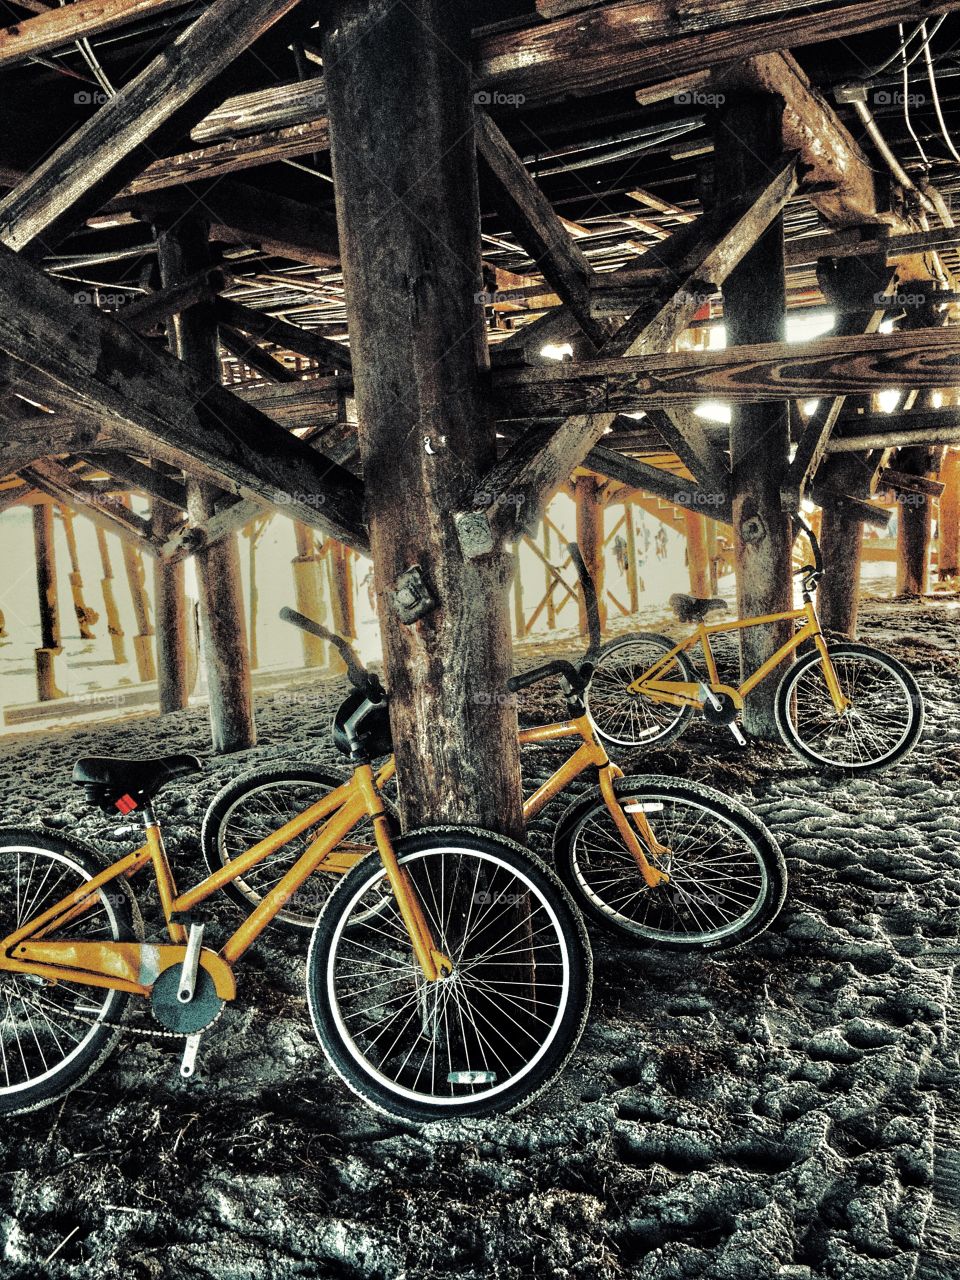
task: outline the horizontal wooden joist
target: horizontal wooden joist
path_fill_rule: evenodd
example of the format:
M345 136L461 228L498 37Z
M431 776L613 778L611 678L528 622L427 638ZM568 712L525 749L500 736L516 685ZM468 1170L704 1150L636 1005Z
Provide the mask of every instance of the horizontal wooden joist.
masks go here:
M216 311L218 321L252 336L269 341L296 354L317 360L323 366L329 366L349 373L351 369L350 348L344 344L226 298L217 300Z
M535 105L565 97L651 83L711 67L733 67L749 57L816 41L829 40L960 8L960 0L912 0L891 5L881 0L845 0L812 8L795 0L776 5L769 0L709 0L688 8L665 0L631 3L621 0L535 26L477 37L474 45L477 84L489 92L491 109L508 100L511 105ZM329 142L323 85L320 79L277 86L230 98L198 124L192 133L197 149L154 162L127 190L140 193L326 150ZM825 158L837 141L831 137L824 144Z
M740 346L719 351L688 352L572 362L515 370L500 370L491 376L495 412L500 418L569 415L603 415L708 399L747 403L828 395L865 394L888 388L935 388L960 386L960 328L937 328L898 333L826 338L803 344L776 343Z
M84 481L60 462L51 457L37 460L20 471L21 477L26 483L47 494L76 512L85 515L94 523L142 549L156 553L158 546L153 539L148 521L137 515L123 502L112 494L100 490Z
M355 477L227 389L206 383L173 356L148 348L140 338L109 317L92 311L68 316L63 290L17 254L0 247L0 351L105 416L120 447L159 459L242 497L256 497L269 506L319 528L339 540L362 549L368 544L362 516L363 491Z
M728 524L732 519L729 495L725 487L715 490L707 489L693 480L679 476L642 460L631 458L601 445L596 445L586 455L584 465L611 479L618 480L635 489L641 489L674 505Z
M0 69L53 51L77 40L99 36L132 24L145 18L154 18L175 9L183 8L188 0L78 0L64 8L53 6L35 16L0 29Z

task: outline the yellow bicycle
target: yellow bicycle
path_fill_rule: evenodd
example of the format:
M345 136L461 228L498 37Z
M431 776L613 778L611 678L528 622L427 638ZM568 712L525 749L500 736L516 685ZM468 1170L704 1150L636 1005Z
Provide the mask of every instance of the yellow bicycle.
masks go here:
M531 1100L554 1080L576 1048L589 1008L591 961L584 923L554 872L520 845L488 832L463 828L428 828L396 838L381 794L393 764L374 772L371 762L389 733L386 698L375 677L354 672L357 686L336 714L334 736L353 764L352 774L260 838L252 835L243 852L188 891L178 890L153 803L161 788L202 768L196 757L185 754L142 760L90 757L77 761L73 777L95 804L143 819L145 842L106 867L98 853L68 836L30 829L0 829L0 1114L33 1110L67 1093L96 1071L121 1036L132 996L148 1005L161 1035L183 1038L182 1075L191 1076L201 1036L237 996L236 967L256 939L313 877L338 884L314 928L305 977L313 1027L332 1066L369 1105L408 1121L507 1112ZM292 841L298 850L218 950L208 946L202 906L211 896L254 871ZM151 870L162 912L157 936L147 942L130 879Z
M809 541L815 561L795 571L802 577L802 607L780 613L717 623L703 621L709 612L726 608L725 601L675 594L670 600L680 621L697 621L696 631L679 643L657 633L632 633L612 640L599 650L585 702L599 734L611 745L637 747L661 746L679 737L697 709L709 723L728 726L742 746L745 741L736 722L751 692L779 666L800 651L798 660L788 666L776 690L775 717L782 740L803 761L853 774L888 766L909 753L921 734L924 716L922 695L911 673L898 660L863 644L828 640L822 632L813 595L825 571L819 544L811 529L799 522ZM781 620L796 624L790 638L764 663L735 687L721 681L710 638ZM705 670L698 675L688 655L700 646Z

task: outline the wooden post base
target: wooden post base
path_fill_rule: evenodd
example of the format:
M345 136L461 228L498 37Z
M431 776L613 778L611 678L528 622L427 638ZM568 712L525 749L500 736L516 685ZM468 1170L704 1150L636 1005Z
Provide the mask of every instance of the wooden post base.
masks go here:
M64 697L64 693L57 684L57 660L63 652L61 648L37 648L35 652L38 697L38 701L49 701Z

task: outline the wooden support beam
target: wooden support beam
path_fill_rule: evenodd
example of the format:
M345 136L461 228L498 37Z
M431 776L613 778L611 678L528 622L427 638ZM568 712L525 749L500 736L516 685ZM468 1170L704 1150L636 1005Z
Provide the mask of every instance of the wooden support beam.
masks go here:
M114 663L122 665L127 662L127 656L122 625L114 591L114 578L109 548L105 531L101 526L97 526L96 533L101 565L101 587L108 630L112 646Z
M590 449L583 464L611 479L619 480L634 489L641 489L678 507L700 514L708 511L712 517L726 523L730 522L729 498L719 503L716 494L703 490L697 483L638 459L626 456L599 445Z
M589 283L593 273L587 259L499 128L485 111L478 111L476 119L477 148L483 164L492 176L494 196L500 215L534 262L537 269L570 309L587 338L596 347L601 345L606 335L606 328L591 316Z
M526 107L566 97L669 82L654 100L709 83L707 68L737 69L749 56L849 36L900 22L910 23L958 8L957 0L903 0L892 6L883 0L842 0L819 9L812 22L808 6L796 0L774 6L767 0L715 0L687 11L666 0L620 1L593 6L588 13L570 12L555 21L477 36L472 47L476 81L487 92L521 96ZM325 150L329 142L325 87L320 80L275 86L227 100L194 129L195 140L208 140L206 147L152 165L143 179L162 187ZM829 145L824 148L823 163L828 163Z
M156 467L149 466L125 453L114 450L105 450L97 452L89 451L84 455L90 464L131 485L145 494L161 502L177 513L170 526L174 529L180 522L180 514L186 511L186 490L182 481L171 476ZM151 524L157 523L155 509ZM160 543L166 539L154 539Z
M19 472L26 482L116 535L125 541L145 550L154 551L156 545L148 522L137 515L120 499L99 490L81 480L61 463L50 457L37 460Z
M141 333L149 332L160 326L167 317L188 306L213 297L226 286L226 278L222 268L214 267L197 274L193 279L185 281L172 289L157 291L125 307L120 320L134 330Z
M80 451L96 443L98 438L97 428L92 425L74 423L58 415L43 414L38 416L0 417L0 475L7 475L17 471L39 458Z
M253 336L267 340L298 354L318 361L322 367L330 367L349 373L351 369L350 349L347 345L225 298L219 298L215 307L218 321Z
M932 503L927 494L916 492L905 496L909 500L900 500L897 530L897 563L896 586L898 594L921 596L930 590L930 557L932 526ZM896 456L898 469L919 478L926 478L934 473L938 464L937 456L932 450L921 448L901 449Z
M33 525L40 624L40 645L35 651L38 701L48 701L64 696L57 683L56 659L62 654L54 537L53 508L49 503L33 507Z
M728 462L724 453L708 436L703 419L688 410L675 408L671 411L656 409L649 410L647 416L652 426L692 474L703 492L715 496L717 505L724 506L728 505L730 475Z
M292 561L294 592L297 610L307 617L320 622L325 620L322 604L322 589L313 530L299 522L294 522L297 555ZM300 631L303 654L303 665L308 668L319 668L327 665L327 644L321 639L304 631Z
M685 514L687 563L691 595L699 598L708 597L711 591L710 568L707 551L706 530L706 518L702 515L696 515L688 510Z
M748 192L745 200L723 209L697 229L687 228L659 249L667 270L667 282L661 284L604 345L599 359L631 357L645 368L651 359L650 353L667 350L700 308L704 289L724 280L783 207L798 184L793 158L780 156L762 178L738 189ZM512 481L526 497L521 517L502 507L490 521L495 537L510 537L520 518L526 526L560 483L614 424L616 413L595 413L587 401L587 410L563 408L569 415L534 456L525 460ZM527 376L534 370L499 374L499 380Z
M331 125L332 157L349 327L353 351L360 439L403 821L409 825L441 821L468 823L516 836L523 828L516 708L500 694L510 673L509 557L500 553L465 562L453 518L464 487L472 490L496 457L495 431L484 403L478 367L485 345L481 311L473 299L481 286L479 223L469 36L464 7L439 0L339 0L325 29L322 50ZM415 565L435 606L413 625L400 621L398 589ZM416 129L410 128L410 103L416 103Z
M113 318L97 313L73 314L67 327L64 317L64 295L59 286L17 255L0 246L0 351L5 351L66 395L77 396L107 417L118 446L146 454L245 496L258 496L265 504L306 521L361 549L367 545L361 517L362 488L352 475L277 425L240 397L209 383L172 356L151 350Z
M944 485L944 490L939 502L938 521L938 575L940 580L955 579L960 575L960 451L948 450L944 455L939 476Z
M281 384L286 384L300 381L295 372L257 345L256 341L223 324L218 327L220 343L227 351L250 369L259 373L269 381Z
M822 401L820 417L809 424L808 431L821 425L825 433L808 454L801 439L791 470L797 478L793 494L781 488L781 497L787 500L786 509L798 511L805 484L816 478L815 492L822 505L821 544L826 570L817 596L821 622L827 630L856 637L862 564L864 512L858 511L854 501L866 499L870 491L873 472L866 455L831 456L829 451L847 397L839 397ZM887 292L890 276L883 254L861 259L829 259L819 264L818 279L827 299L837 308L841 332L851 332L857 311ZM858 407L869 406L871 397L864 396L855 402ZM875 330L876 311L870 315L869 328ZM798 474L802 466L805 470L802 480Z
M811 264L823 258L871 257L884 254L889 263L942 249L955 248L960 242L960 227L940 227L924 231L906 231L896 234L886 234L873 228L872 232L851 230L794 239L788 245L786 251L786 264L791 267ZM931 300L935 300L935 288L929 285Z
M39 8L36 16L0 29L0 70L60 49L76 41L102 35L147 18L153 18L185 6L185 0L78 0L63 11L60 7Z
M493 376L493 403L502 420L553 417L563 414L601 415L715 399L740 404L821 396L869 393L888 387L942 388L960 385L960 327L846 337L827 337L803 344L769 343L731 347L724 350L587 360L534 368L498 370Z
M735 406L730 425L731 482L730 489L738 616L746 618L785 612L792 607L791 549L792 521L781 510L780 491L789 461L790 431L788 407L782 403ZM723 298L727 340L733 352L744 343L784 342L786 306L782 215L776 218L723 283ZM742 189L767 172L783 149L781 100L767 94L729 97L715 117L715 182L717 191ZM751 627L739 633L742 679L763 665L788 639L794 625L788 621ZM779 739L773 707L779 672L760 683L747 700L742 720L753 737Z
M137 628L133 641L135 658L140 682L146 682L156 680L155 649L155 632L151 617L150 601L145 584L145 571L142 557L137 546L129 541L121 540L121 552ZM129 505L129 500L124 497L120 499Z
M235 534L198 550L195 559L200 609L200 624L205 658L212 745L215 752L222 753L248 748L256 742L250 659L246 629L238 543ZM182 311L168 321L168 343L179 359L206 382L213 382L220 376L215 311L211 303L201 303ZM157 245L162 282L168 287L195 274L209 262L208 226L197 217L176 219L171 225L160 228ZM205 481L187 479L187 509L192 522L201 523L214 517L220 491Z
M210 518L189 523L186 527L173 531L161 547L159 554L161 558L173 561L180 561L240 531L253 519L263 514L263 505L257 499L241 499L221 506Z
M81 639L88 640L96 639L93 627L99 617L98 613L86 604L83 591L83 584L74 521L74 514L67 506L60 504L58 511L67 544L71 567L69 578L75 614Z
M877 333L885 311L879 306L869 315L865 327L859 320L860 313L843 309L851 303L861 306L886 295L894 277L881 256L873 259L836 260L819 264L818 279L825 295L838 306L839 313L836 331L840 337L860 332ZM781 486L781 503L784 510L793 514L799 513L803 499L825 455L830 436L842 412L846 396L823 397L804 429Z
M297 0L216 0L194 21L55 150L0 203L0 242L19 252L40 237L50 244L121 189L129 178L146 167L152 146L154 156L163 143L202 118L208 106L203 90L249 46L296 5Z
M576 537L586 568L592 579L596 593L601 629L605 627L607 614L606 601L604 545L604 511L601 499L604 482L588 474L577 476L574 482L574 498L576 513ZM582 592L578 594L579 622L581 633L585 636L589 634L585 599Z
M160 715L167 714L187 707L189 700L188 626L184 566L158 555L153 562L154 605L156 625L156 652L158 675L158 696ZM162 545L180 526L181 520L179 513L164 502L154 501L152 509L151 527L154 538Z

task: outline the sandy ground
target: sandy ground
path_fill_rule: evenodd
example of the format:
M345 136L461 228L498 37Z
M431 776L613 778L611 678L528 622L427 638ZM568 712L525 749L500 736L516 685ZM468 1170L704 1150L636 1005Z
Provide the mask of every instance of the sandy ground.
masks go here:
M913 756L886 774L846 784L814 776L779 747L735 748L728 733L696 726L663 753L625 761L634 770L696 776L742 798L775 829L788 859L793 884L787 906L771 931L742 951L706 959L634 950L595 934L596 985L592 1018L576 1059L561 1083L529 1110L509 1119L437 1124L413 1134L357 1104L329 1070L308 1026L301 945L272 932L252 953L242 971L241 997L203 1044L198 1078L180 1082L177 1053L130 1035L106 1067L64 1106L5 1122L0 1130L0 1273L9 1280L178 1277L217 1280L269 1277L521 1277L902 1280L960 1275L956 1152L960 1098L953 984L960 891L960 603L953 597L927 608L889 603L867 607L861 636L908 661L928 699L927 730ZM134 835L125 821L90 812L67 778L77 754L206 750L205 712L195 708L168 718L5 738L0 780L0 815L6 824L28 820L75 832L113 853ZM259 697L260 746L242 755L212 761L199 784L170 787L159 806L182 884L200 877L197 825L210 796L226 778L258 762L331 758L326 725L341 688L320 682ZM530 842L545 852L562 800L537 820ZM531 783L550 769L550 754L533 750L526 776ZM224 931L237 919L225 901L210 922ZM542 717L547 707L528 701L523 716Z

